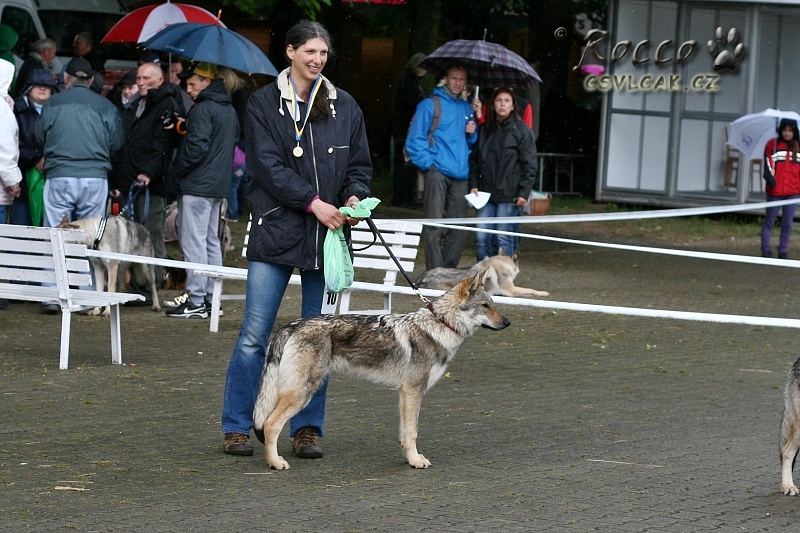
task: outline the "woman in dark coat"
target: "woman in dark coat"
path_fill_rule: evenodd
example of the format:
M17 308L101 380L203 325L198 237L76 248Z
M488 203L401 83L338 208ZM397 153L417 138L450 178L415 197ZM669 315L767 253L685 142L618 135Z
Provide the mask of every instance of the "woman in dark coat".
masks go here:
M351 95L335 87L321 74L330 53L331 37L320 23L303 20L288 31L285 51L290 64L273 83L253 93L248 101L245 120L247 170L250 181L248 197L253 217L247 252L248 268L244 321L227 371L222 419L224 453L235 455L251 455L254 449L249 441L253 412L269 336L291 274L298 267L302 283L302 317L320 314L324 292L323 245L326 232L349 223L338 207L355 204L369 195L372 167L362 112ZM327 378L307 407L290 420L294 452L298 457L313 458L323 456L316 437L323 435Z
M10 223L18 225L31 225L42 226L42 219L32 221L27 180L27 172L35 166L41 172L43 168L43 152L35 141L34 129L43 105L50 97L58 91L53 75L44 69L35 69L30 72L27 81L20 92L20 96L14 99L14 109L19 129L19 158L18 162L22 175L21 190L20 195L11 206Z
M486 122L481 128L477 145L473 148L470 158L470 175L469 180L470 194L477 195L478 191L491 193L489 201L476 212L477 218L504 217L516 217L527 202L535 183L537 168L537 152L532 130L523 123L516 112L514 94L510 89L500 88L493 93ZM509 257L517 252L518 238L508 235L496 235L496 247L491 233L476 232L476 254L479 261L489 256L497 254L500 248ZM519 232L519 223L500 224L476 224L476 228L493 229L509 232Z

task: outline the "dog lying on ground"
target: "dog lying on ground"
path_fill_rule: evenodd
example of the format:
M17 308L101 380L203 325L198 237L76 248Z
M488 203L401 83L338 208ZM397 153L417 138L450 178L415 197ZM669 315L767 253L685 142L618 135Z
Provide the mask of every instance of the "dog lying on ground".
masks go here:
M408 314L390 314L379 316L355 315L322 315L298 320L282 328L269 344L259 392L254 409L254 426L256 435L265 445L266 462L275 470L289 469L290 465L277 452L277 439L285 423L307 405L329 371L344 371L380 384L398 389L400 397L400 440L406 460L413 468L428 468L432 464L416 449L418 418L423 394L439 380L461 345L479 326L498 331L510 325L510 321L496 309L482 282L483 274L479 273L457 285L427 307Z
M458 283L475 275L475 273L485 271L484 285L487 293L500 296L519 297L529 296L536 297L544 297L549 296L548 292L515 286L514 281L519 272L518 255L506 256L501 248L497 256L491 256L486 258L467 269L460 269L440 267L432 269L424 273L417 282L418 287L442 290L448 290Z
M794 364L789 372L784 393L784 410L782 420L780 442L781 472L781 490L784 494L794 496L800 495L800 491L793 481L792 471L797 454L800 447L800 358Z
M107 217L106 225L97 248L102 251L153 257L154 253L150 233L144 226L120 216ZM153 311L161 311L158 295L153 265L137 263L123 263L119 261L92 257L90 260L94 269L95 286L97 291L103 291L105 287L105 279L108 278L108 292L117 292L118 288L124 288L124 274L130 268L133 278L139 286L150 287ZM88 247L93 247L102 218L100 216L70 222L63 220L59 227L83 230L85 235L85 242ZM101 312L100 308L93 309L89 314L94 315L102 314L105 318L110 315L110 307L106 306Z

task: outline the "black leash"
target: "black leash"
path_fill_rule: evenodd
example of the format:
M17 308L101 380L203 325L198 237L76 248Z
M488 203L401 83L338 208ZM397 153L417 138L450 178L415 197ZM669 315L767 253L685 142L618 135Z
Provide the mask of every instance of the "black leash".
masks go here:
M143 180L137 179L130 186L128 198L125 205L120 212L119 215L132 221L136 218L134 212L136 199L143 189L145 192L145 203L140 223L144 225L149 213L149 189Z
M398 268L399 272L403 275L407 282L417 295L425 304L428 310L433 314L436 319L453 331L460 334L459 332L442 317L438 316L435 312L431 301L423 295L416 284L405 271L378 229L370 217L365 218L365 219L374 236L379 239ZM371 246L377 241L373 240Z
M132 183L129 191L128 200L118 216L122 216L133 221L135 217L134 214L134 203L137 196L141 193L142 189L146 189L146 193L143 217L141 223L143 225L149 213L149 190L145 184L144 180L138 179ZM92 249L97 250L104 233L107 223L108 203L104 211L93 242ZM111 197L108 202L111 202ZM141 185L136 186L137 183Z

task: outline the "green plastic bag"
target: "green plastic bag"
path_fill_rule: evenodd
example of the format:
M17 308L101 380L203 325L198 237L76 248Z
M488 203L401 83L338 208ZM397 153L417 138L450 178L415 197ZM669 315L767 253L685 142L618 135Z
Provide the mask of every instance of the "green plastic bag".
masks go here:
M32 224L40 227L43 225L44 213L44 205L43 192L45 181L45 177L35 166L26 171L26 179L28 191L28 200Z
M324 243L324 274L326 286L329 292L336 294L352 285L354 276L354 272L350 253L342 227L340 227L336 230L328 230Z
M342 226L336 230L328 230L323 246L324 260L324 274L326 286L329 292L337 294L353 284L354 272L349 248L344 233ZM338 208L346 216L356 218L366 218L371 216L371 212L381 201L376 198L364 198L355 208L347 207Z

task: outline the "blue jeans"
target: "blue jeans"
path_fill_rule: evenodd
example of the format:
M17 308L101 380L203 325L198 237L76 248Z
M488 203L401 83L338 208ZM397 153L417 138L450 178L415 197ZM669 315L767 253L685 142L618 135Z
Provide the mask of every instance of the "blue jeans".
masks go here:
M771 231L776 221L779 212L782 208L781 223L781 228L778 252L780 254L787 254L790 238L792 224L797 207L797 204L789 204L784 206L768 207L766 210L766 215L762 226L761 235L761 243L762 255L771 254ZM800 198L800 195L776 196L767 195L767 201L775 201Z
M44 189L45 218L44 227L57 227L65 216L68 221L73 221L98 216L102 216L106 209L106 201L108 197L108 181L104 178L57 177L59 178L46 178Z
M28 198L15 198L10 208L9 224L31 226L32 225L31 215Z
M518 245L518 237L481 232L477 232L475 239L476 255L478 261L490 256L497 255L500 247L504 254L510 256L516 253ZM519 216L521 208L513 203L499 203L489 202L475 213L477 218L514 217ZM507 224L482 224L478 223L475 228L484 229L492 229L510 232L519 232L519 224L515 223Z
M238 220L242 215L242 207L239 200L239 191L241 187L247 180L246 168L245 164L240 166L233 168L232 172L231 187L228 199L227 212L226 214L228 219Z
M261 262L249 261L244 318L239 337L229 364L226 379L222 417L222 429L224 433L239 433L248 435L252 427L254 406L259 389L261 375L265 360L267 344L293 267ZM305 408L290 420L290 436L294 436L298 429L309 426L316 429L319 435L323 435L326 393L328 382L328 376ZM302 318L320 314L325 285L323 270L301 270L302 288Z

